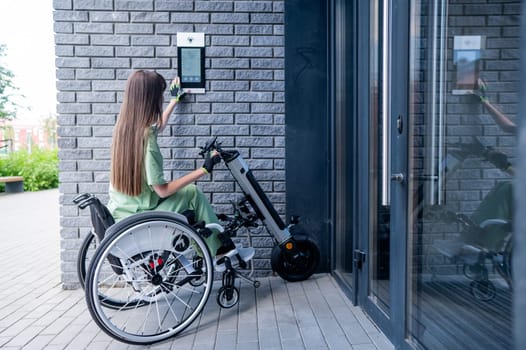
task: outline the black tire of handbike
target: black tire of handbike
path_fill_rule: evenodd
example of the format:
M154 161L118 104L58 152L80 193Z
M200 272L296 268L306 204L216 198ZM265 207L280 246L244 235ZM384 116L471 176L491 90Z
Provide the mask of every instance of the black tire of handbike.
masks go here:
M295 237L294 240L300 250L306 248L310 250L311 256L307 269L299 273L292 274L285 270L284 266L285 258L282 247L276 246L273 248L271 258L271 264L272 268L280 277L289 282L296 282L306 280L315 272L319 264L320 256L319 248L315 242L307 237Z
M175 222L192 230L195 230L186 223L173 216L173 213L160 211L150 211L132 215L122 220L111 226L106 232L106 236L97 249L87 270L85 288L85 297L88 309L95 323L107 334L113 338L128 344L139 345L148 345L160 342L177 335L193 323L193 321L188 323L185 327L165 338L156 340L141 342L135 342L123 337L118 336L106 328L106 326L99 316L95 309L90 293L91 288L89 288L93 282L96 264L94 262L99 260L108 246L121 232L139 224L151 221L168 221ZM210 292L206 295L205 305L210 295ZM206 254L210 255L208 248ZM213 277L211 283L213 282Z

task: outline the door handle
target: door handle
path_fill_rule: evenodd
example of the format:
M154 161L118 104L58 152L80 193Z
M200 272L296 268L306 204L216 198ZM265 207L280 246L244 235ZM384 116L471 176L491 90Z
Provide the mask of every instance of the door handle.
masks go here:
M401 173L395 173L397 174L392 174L391 176L391 180L394 181L398 181L396 182L403 183L404 181L404 175Z
M389 1L384 0L382 4L382 35L383 39L381 48L382 52L380 57L381 61L381 77L382 81L381 90L382 103L381 108L381 124L382 129L381 148L382 155L381 164L382 168L381 185L381 205L386 206L390 205L390 195L391 161L391 148L390 150L391 136L390 107L391 77L390 54L391 45L390 26L390 10Z

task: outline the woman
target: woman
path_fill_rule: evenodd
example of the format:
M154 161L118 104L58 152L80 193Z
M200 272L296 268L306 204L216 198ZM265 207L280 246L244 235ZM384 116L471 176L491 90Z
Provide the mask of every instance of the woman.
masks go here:
M117 221L135 213L153 210L161 210L181 213L187 210L194 210L197 222L217 223L218 219L206 197L193 183L202 177L212 172L214 165L220 161L219 155L215 154L206 156L203 166L173 181L165 181L163 174L163 160L157 140L158 133L163 130L174 108L183 94L178 78L174 79L170 87L171 100L163 113L163 93L166 88L165 79L157 72L139 70L133 73L128 80L119 116L114 131L111 152L111 170L108 208ZM218 232L214 232L205 239L212 256L233 251L237 252L231 238L219 237Z

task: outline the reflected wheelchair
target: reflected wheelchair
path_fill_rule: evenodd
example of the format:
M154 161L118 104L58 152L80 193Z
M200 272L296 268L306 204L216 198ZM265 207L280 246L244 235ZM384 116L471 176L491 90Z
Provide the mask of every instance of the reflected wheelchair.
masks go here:
M461 266L463 275L471 281L469 286L471 294L478 300L489 301L495 298L497 289L490 279L491 270L496 271L506 283L509 289L513 288L512 277L513 229L512 225L513 203L513 182L508 180L498 182L484 198L476 209L469 217L464 214L453 212L439 205L426 207L425 212L426 219L432 222L455 223L459 225L458 236L454 238L434 240L431 245L432 251L426 254L426 264L433 277L438 274L443 264L438 261L434 261L437 253L456 266ZM448 159L453 166L445 167L448 172L454 172L467 156L474 155L488 161L500 169L508 168L509 164L505 155L481 144L479 140L474 138L472 143L456 145L457 149L450 150L450 154Z
M295 216L290 225L285 225L264 193L238 151L223 150L215 138L202 147L201 155L214 150L218 151L226 166L243 191L244 197L234 205L234 215L218 215L224 225L193 222L191 213L180 214L171 212L153 211L135 214L115 223L109 211L96 196L89 194L80 194L73 201L81 210L89 207L93 229L85 238L79 251L77 268L80 282L84 286L88 309L95 322L105 333L122 342L145 345L165 340L183 331L200 315L211 293L214 280L214 272L222 271L222 277L216 300L222 308L231 308L239 302L239 291L235 285L236 277L250 283L257 288L260 283L252 278L254 270L253 262L239 255L236 248L215 262L204 240L207 230L214 229L233 238L239 229L251 229L263 225L273 237L275 244L271 258L272 269L287 281L300 281L308 278L316 271L320 256L318 245L294 227L299 221ZM251 246L250 232L247 237Z

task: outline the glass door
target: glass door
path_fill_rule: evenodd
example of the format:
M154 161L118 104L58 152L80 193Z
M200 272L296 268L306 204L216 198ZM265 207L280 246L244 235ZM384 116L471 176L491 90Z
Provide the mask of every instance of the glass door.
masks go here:
M409 109L409 138L407 266L406 338L414 347L432 349L512 349L512 281L511 276L513 196L516 121L518 108L520 1L434 1L414 0L410 2Z

